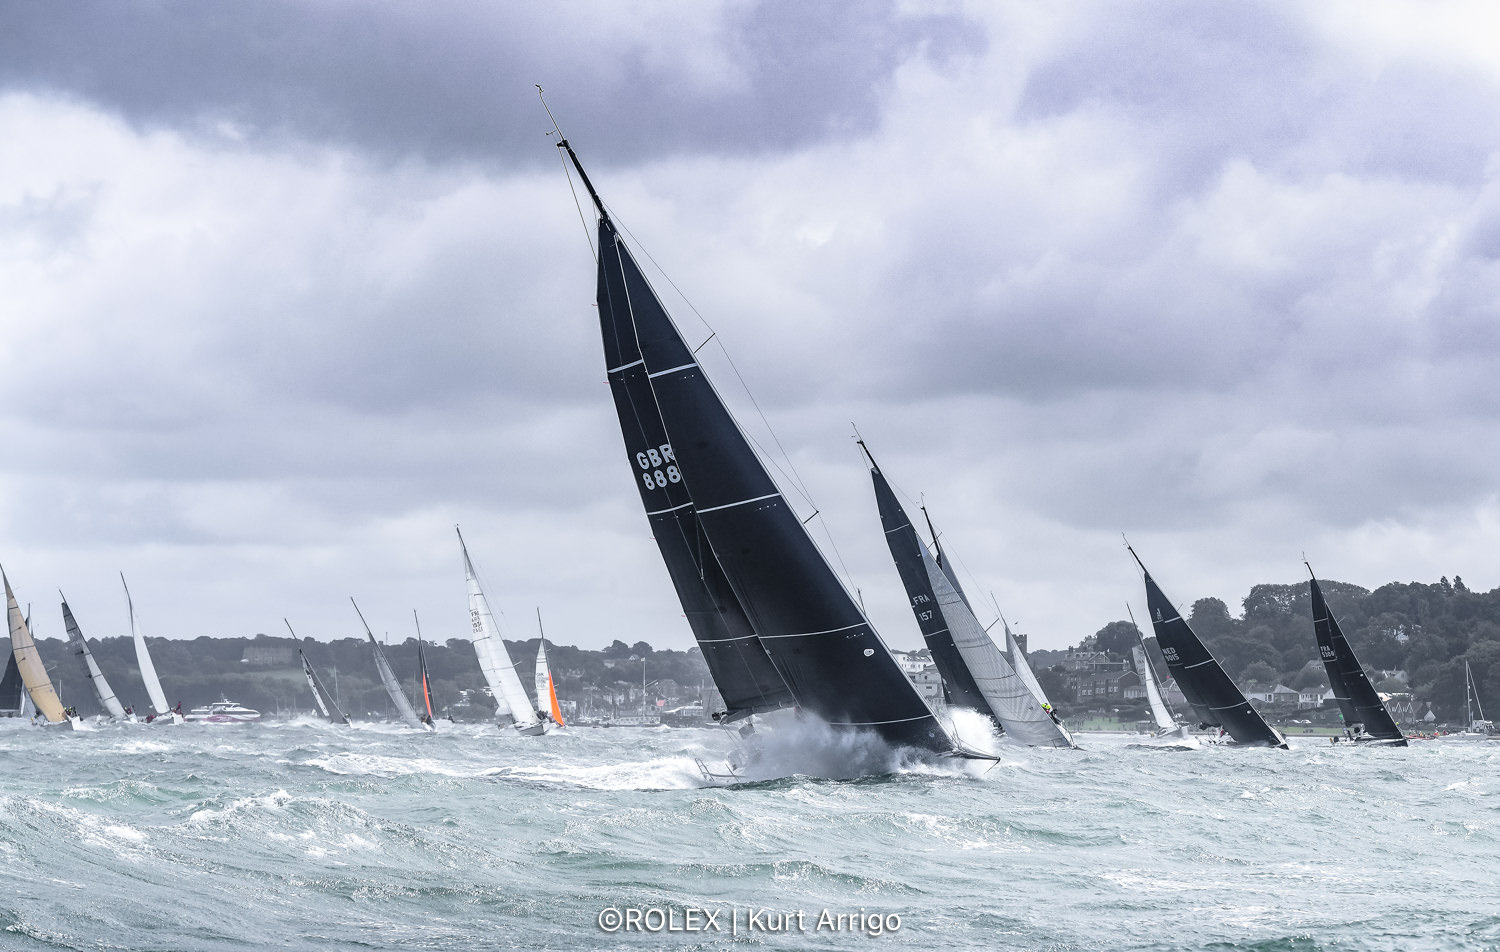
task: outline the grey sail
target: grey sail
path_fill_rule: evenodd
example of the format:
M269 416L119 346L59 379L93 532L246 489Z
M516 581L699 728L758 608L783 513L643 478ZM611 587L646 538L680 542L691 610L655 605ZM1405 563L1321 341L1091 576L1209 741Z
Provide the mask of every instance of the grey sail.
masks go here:
M572 149L562 142L599 210L599 266L605 273L600 286L620 289L620 299L609 296L599 300L601 321L609 308L619 339L632 339L665 437L636 479L651 479L656 491L680 484L696 515L705 566L711 552L750 629L732 636L750 644L753 632L793 703L836 728L871 730L888 742L947 752L956 748L809 536L714 389L623 242ZM781 689L771 684L759 696L775 701Z
M1237 743L1285 748L1287 743L1279 732L1264 721L1150 575L1133 550L1128 549L1143 572L1149 610L1160 650L1178 686L1193 709L1195 715L1204 727L1222 727Z
M1070 733L1048 712L975 616L960 592L953 587L947 575L924 548L921 554L935 598L936 606L951 631L954 643L971 674L989 709L1012 741L1030 746L1070 748L1076 746Z
M424 728L415 711L411 702L404 693L381 647L355 604L355 608L366 631L373 653L376 666L381 679L399 716L408 726L419 730Z
M1312 615L1319 652L1346 727L1374 738L1392 742L1392 746L1407 746L1407 741L1367 677L1362 666L1328 606L1316 576L1310 579Z
M61 606L65 628L74 651L80 658L101 707L110 717L123 719L127 716L123 706L118 699L98 665L64 597Z

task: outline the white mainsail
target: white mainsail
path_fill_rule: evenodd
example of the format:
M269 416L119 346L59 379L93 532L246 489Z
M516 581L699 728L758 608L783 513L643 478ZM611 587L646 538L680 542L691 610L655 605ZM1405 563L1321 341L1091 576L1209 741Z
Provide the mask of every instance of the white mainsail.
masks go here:
M1017 641L1009 628L1008 623L1001 617L1006 642L1005 651L1007 658L1018 675L1033 695L1041 704L1050 706L1050 701L1035 675Z
M973 677L976 684L1009 737L1016 742L1033 746L1073 747L1070 733L1053 719L975 617L964 599L924 547L919 547L938 606L949 627L954 643Z
M1159 689L1153 668L1142 646L1136 646L1132 649L1135 666L1144 683L1153 718L1158 728L1164 731L1175 729L1178 725L1166 706Z
M535 668L535 679L534 683L537 711L546 711L550 706L549 698L551 676L546 656L545 639L540 639Z
M17 603L7 577L0 571L6 592L9 630L15 663L34 707L50 722L59 723L67 720L67 716L51 682L29 629Z
M82 657L90 680L100 704L111 717L121 719L127 716L123 706L108 683L90 649L65 599L61 602L66 631L75 651Z
M535 712L539 709L531 704L498 630L498 626L483 591L460 533L459 537L463 553L471 621L472 639L480 666L497 704L497 717L508 713L513 719L515 728L520 732L536 726L541 722Z
M132 633L140 672L154 711L157 716L165 716L171 713L143 634L134 613L132 600L122 572L121 574L122 586L124 586Z

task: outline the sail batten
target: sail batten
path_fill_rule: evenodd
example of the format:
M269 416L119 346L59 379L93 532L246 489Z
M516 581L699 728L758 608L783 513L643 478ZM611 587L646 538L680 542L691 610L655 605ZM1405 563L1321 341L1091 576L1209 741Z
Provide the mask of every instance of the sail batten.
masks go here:
M1311 607L1319 653L1346 726L1351 730L1362 730L1365 734L1378 739L1406 743L1404 734L1396 724L1373 686L1329 607L1316 577L1310 579Z
M123 719L127 716L123 706L117 698L94 657L65 599L61 606L66 632L74 647L75 653L82 659L85 669L100 705L111 717Z

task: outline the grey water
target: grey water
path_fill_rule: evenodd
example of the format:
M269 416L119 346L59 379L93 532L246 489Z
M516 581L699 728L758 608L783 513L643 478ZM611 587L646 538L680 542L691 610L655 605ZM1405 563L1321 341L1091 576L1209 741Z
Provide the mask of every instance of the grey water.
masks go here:
M756 949L1295 950L1500 949L1500 743L1418 743L1410 749L1335 749L1308 739L1292 750L1222 749L1176 752L1131 747L1125 737L1082 736L1085 751L1007 749L999 766L934 760L830 740L799 741L805 774L714 788L704 784L693 759L721 760L729 744L714 730L571 729L532 739L482 726L448 726L431 737L374 725L347 729L318 724L107 726L88 732L33 728L0 721L0 947L6 950L487 949ZM815 928L824 910L841 928Z

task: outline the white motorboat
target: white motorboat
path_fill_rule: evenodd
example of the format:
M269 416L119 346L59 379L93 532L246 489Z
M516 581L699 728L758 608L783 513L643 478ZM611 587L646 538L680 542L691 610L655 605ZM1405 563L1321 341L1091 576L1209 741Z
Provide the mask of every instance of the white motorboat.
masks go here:
M243 706L238 703L223 699L203 707L194 708L184 716L184 721L198 723L246 723L258 721L262 716L260 712Z

